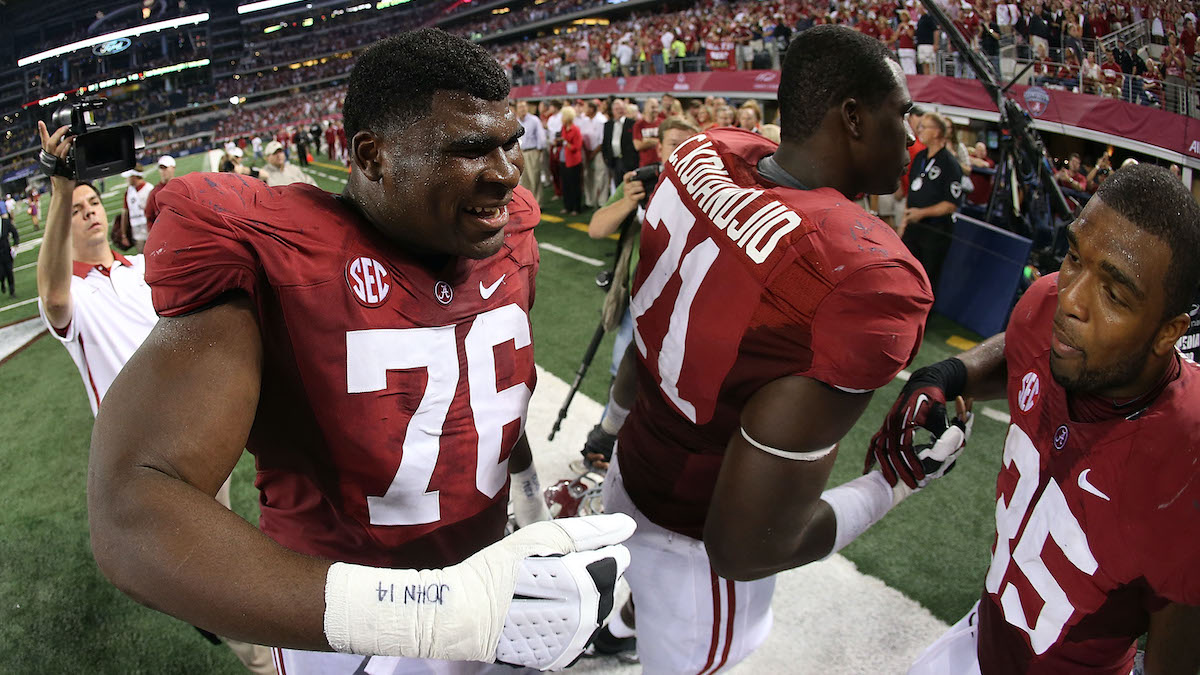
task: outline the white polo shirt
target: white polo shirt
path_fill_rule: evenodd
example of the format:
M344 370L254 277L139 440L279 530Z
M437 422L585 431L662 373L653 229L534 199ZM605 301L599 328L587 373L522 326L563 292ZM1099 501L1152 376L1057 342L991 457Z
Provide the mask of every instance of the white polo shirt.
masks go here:
M51 326L40 299L38 303L40 316L51 334L63 343L79 370L94 416L100 402L122 368L148 335L158 319L153 307L150 288L144 279L145 267L143 254L126 257L114 251L115 261L110 269L74 262L71 282L72 318L70 323L62 332Z

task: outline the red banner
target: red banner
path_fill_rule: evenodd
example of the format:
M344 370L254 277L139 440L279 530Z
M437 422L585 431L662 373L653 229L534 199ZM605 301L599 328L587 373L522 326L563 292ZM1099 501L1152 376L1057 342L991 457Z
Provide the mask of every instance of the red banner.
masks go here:
M1028 86L1014 86L1010 93L1029 110L1044 108L1035 118L1039 120L1073 126L1137 141L1200 159L1200 121L1149 107L1098 96L1037 88L1027 97ZM575 81L513 88L512 97L520 99L592 97L672 93L684 97L714 94L774 99L779 85L779 72L767 70L749 71L723 71ZM908 76L908 84L914 101L995 112L995 105L978 81L936 76Z

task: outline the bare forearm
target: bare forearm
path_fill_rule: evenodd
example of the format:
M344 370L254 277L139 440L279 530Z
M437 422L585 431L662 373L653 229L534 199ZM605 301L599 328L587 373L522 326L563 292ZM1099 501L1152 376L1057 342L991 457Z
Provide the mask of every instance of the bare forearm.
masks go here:
M64 178L56 177L52 179L52 195L46 215L45 229L38 257L37 270L38 293L53 324L61 328L70 321L70 293L72 266L71 227L71 203L75 182Z
M964 396L980 400L1001 398L1006 395L1007 371L1004 351L1005 345L1005 333L999 333L957 357L966 367L968 376Z
M622 223L636 208L636 203L632 204L626 199L622 199L599 209L593 214L588 226L589 237L596 239L603 238L618 231Z
M99 567L114 585L140 603L220 635L252 643L311 650L330 650L323 629L325 579L329 562L296 554L278 545L203 492L157 470L145 466L133 468L123 478L93 474L88 489L92 547Z

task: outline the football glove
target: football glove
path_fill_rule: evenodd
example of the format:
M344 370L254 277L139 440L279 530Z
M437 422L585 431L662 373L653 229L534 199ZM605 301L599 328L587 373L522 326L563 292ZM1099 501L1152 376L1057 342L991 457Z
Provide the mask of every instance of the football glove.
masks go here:
M938 439L949 427L946 411L946 401L959 395L965 387L967 373L964 364L954 357L916 371L905 385L879 430L872 439L864 464L864 475L877 463L888 484L895 486L899 480L915 490L926 474L913 446L914 430L924 429Z
M580 655L613 606L615 586L629 564L629 551L620 544L635 530L634 520L620 513L535 523L487 547L455 566L429 570L383 569L337 562L329 568L326 583L325 635L333 650L361 654L451 660L496 661L543 670L562 670Z
M945 475L952 470L958 457L962 452L972 433L974 417L959 396L957 400L958 416L950 422L947 429L938 437L912 447L923 474L915 489L903 483L898 483L893 487L894 495L893 505L897 504L915 491L925 487L932 481Z

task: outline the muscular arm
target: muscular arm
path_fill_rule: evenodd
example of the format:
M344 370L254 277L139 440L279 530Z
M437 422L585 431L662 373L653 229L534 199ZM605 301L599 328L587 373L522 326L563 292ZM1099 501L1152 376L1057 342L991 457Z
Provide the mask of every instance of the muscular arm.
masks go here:
M704 531L704 541L714 570L723 577L736 580L754 580L819 559L832 551L836 530L832 509L820 498L834 463L836 451L814 462L781 458L754 447L738 432L731 437L717 482ZM793 376L773 381L754 394L743 410L741 422L747 434L760 444L791 452L806 452L834 446L855 423L868 404L871 395L845 393L808 378Z
M966 386L962 394L966 398L983 400L1003 398L1006 394L1007 372L1005 353L1005 333L1000 333L989 338L975 347L957 357L966 367L968 376Z
M296 554L280 546L212 499L244 448L258 404L262 358L261 337L249 299L242 298L184 317L162 319L116 379L98 415L92 439L88 488L89 520L93 552L101 571L119 588L139 602L216 633L249 642L312 650L329 650L323 627L325 580L329 562Z
M1146 647L1144 672L1148 675L1194 675L1200 671L1200 607L1171 604L1151 616L1148 641Z

